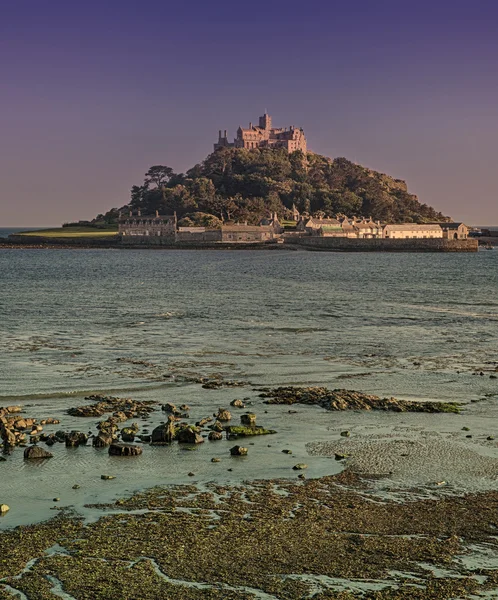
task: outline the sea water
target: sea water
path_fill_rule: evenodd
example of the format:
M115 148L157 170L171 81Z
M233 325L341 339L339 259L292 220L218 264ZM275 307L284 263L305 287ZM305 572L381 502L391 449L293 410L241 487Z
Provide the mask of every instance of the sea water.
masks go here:
M54 495L82 510L84 503L110 500L127 492L153 485L293 476L291 466L297 462L308 462L310 477L338 472L343 465L326 456L309 456L306 443L336 439L344 427L364 436L405 430L431 432L454 439L464 423L470 422L482 438L494 428L490 419L498 415L498 380L493 378L498 366L498 250L469 254L316 253L300 251L40 250L0 249L0 405L21 404L27 416L61 418L61 424L53 429L94 431L97 420L68 417L67 408L86 403L84 396L99 393L191 405L191 421L206 417L240 397L258 414L258 423L279 432L243 442L250 443L248 459L232 462L228 451L233 442L206 443L195 450L145 447L142 457L120 459L91 448L66 449L62 444L51 447L55 457L39 466L24 462L19 448L0 465L0 501L12 506L0 527L47 518ZM321 385L407 399L467 402L465 415L435 415L376 413L329 413L318 407L294 406L298 414L289 414L288 407L265 406L257 387L280 385ZM197 382L201 377L219 377L244 383L244 387L206 390ZM498 459L494 443L479 445L477 437L457 442L471 445L479 455ZM140 425L150 430L166 417L158 411ZM116 474L114 481L103 482L100 474ZM239 418L237 409L232 409L234 423ZM222 463L210 463L212 457L222 458ZM283 454L281 449L293 449L293 455ZM485 485L497 485L491 475Z

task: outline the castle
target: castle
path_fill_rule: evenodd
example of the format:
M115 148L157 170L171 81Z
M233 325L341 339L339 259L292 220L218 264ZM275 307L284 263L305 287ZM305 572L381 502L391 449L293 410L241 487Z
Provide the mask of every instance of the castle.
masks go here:
M299 150L305 153L307 152L307 144L303 129L292 126L288 128L272 128L272 118L266 113L259 118L259 125L256 126L251 123L247 129L239 127L237 131L237 136L232 144L228 141L227 132L225 129L223 137L221 129L219 132L218 142L214 144L214 150L231 147L251 149L258 148L283 148L289 153Z

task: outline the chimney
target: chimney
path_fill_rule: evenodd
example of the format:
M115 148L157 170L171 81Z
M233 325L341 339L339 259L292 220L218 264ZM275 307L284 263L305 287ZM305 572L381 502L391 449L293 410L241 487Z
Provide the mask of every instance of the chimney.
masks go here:
M160 211L156 210L156 218L159 217L159 212Z
M224 130L224 138L227 138L227 130Z
M138 213L139 218L141 215L141 211L139 208Z
M223 131L219 130L219 140L223 139L222 138L222 132Z
M249 124L249 129L252 129L253 126L251 121Z
M132 212L130 209L129 216L132 217L133 216Z

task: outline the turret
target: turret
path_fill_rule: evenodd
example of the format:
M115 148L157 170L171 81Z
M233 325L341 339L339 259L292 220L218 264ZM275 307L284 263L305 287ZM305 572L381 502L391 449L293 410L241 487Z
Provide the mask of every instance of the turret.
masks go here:
M270 116L266 113L263 116L259 117L259 127L266 130L270 130L272 127L272 120Z

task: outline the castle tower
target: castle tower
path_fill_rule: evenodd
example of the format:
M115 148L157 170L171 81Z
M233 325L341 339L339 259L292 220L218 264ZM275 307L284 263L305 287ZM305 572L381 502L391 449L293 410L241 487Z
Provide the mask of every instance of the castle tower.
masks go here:
M265 130L270 130L272 127L272 120L270 116L266 113L263 116L259 117L259 127Z

